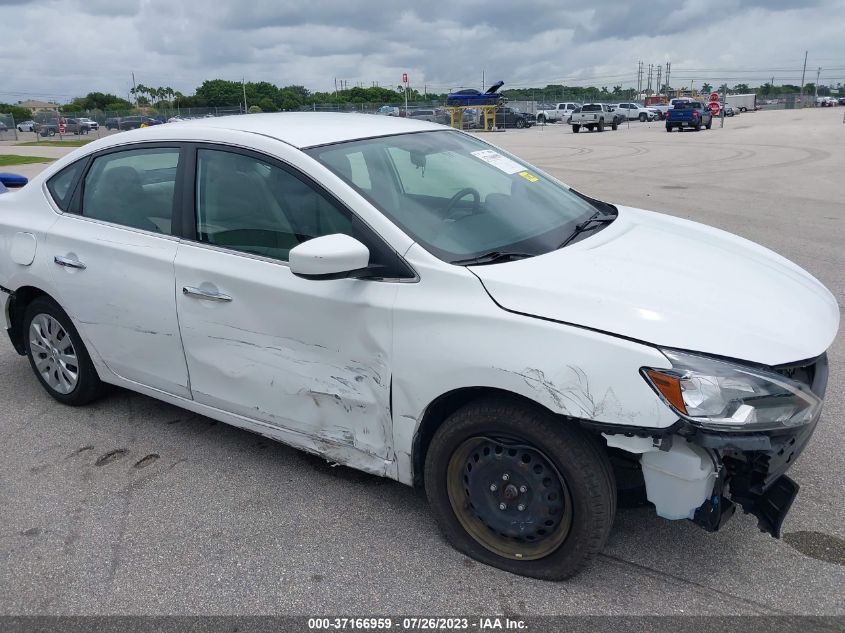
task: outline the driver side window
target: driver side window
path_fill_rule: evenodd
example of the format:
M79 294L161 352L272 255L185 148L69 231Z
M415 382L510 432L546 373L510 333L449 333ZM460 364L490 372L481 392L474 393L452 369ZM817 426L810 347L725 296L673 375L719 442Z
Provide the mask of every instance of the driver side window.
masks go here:
M223 150L198 149L197 156L196 201L197 237L200 241L232 249L287 261L290 250L299 244L315 237L339 233L353 236L352 218L310 184L281 168L251 156Z

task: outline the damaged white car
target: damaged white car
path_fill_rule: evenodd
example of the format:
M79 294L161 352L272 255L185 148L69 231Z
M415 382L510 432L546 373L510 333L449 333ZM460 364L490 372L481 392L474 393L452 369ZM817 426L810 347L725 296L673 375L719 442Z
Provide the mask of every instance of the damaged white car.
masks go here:
M839 328L839 308L830 293L807 272L765 248L716 229L676 218L594 200L473 136L429 123L399 118L304 113L214 118L138 130L98 140L58 161L21 190L0 195L0 283L9 338L51 397L69 405L82 405L102 394L104 383L119 385L368 472L425 487L435 517L452 545L479 561L522 575L558 580L572 575L603 547L614 519L618 490L641 487L662 518L689 520L716 531L738 505L757 516L760 527L776 537L799 486L783 475L804 448L819 419L827 378L826 351Z

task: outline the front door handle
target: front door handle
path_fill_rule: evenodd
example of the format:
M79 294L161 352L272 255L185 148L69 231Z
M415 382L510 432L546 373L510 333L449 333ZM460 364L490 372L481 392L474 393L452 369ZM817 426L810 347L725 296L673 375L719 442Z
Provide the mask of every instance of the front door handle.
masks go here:
M223 302L232 302L232 297L224 294L195 287L185 286L187 287L183 287L183 294L190 297L207 300Z
M86 265L78 260L60 256L54 256L54 263L60 266L68 268L80 269L82 270L86 269Z

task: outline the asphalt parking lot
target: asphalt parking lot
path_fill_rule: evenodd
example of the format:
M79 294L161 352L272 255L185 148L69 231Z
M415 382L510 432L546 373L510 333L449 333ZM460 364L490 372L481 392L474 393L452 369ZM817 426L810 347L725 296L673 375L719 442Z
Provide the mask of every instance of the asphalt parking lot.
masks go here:
M453 550L439 535L422 492L325 462L284 446L136 394L119 390L91 406L73 410L51 400L4 336L0 344L0 614L511 614L796 614L845 615L845 336L841 332L829 352L831 374L825 410L814 438L790 473L802 486L779 541L759 532L752 517L737 514L720 533L708 534L688 522L665 522L647 508L620 509L607 547L587 570L563 584L529 580L480 565ZM697 220L741 235L775 250L815 274L845 306L845 128L840 108L750 113L726 120L724 129L667 134L661 123L623 125L617 132L575 134L559 125L487 135L491 140L596 198ZM38 148L2 146L0 153L28 152ZM42 166L28 164L23 172L33 176ZM677 266L695 267L696 261L680 261Z

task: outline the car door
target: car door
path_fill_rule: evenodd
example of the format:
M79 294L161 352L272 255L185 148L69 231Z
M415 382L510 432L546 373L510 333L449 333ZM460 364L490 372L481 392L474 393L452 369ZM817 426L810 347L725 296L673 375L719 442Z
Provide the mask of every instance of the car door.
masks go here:
M392 458L392 427L390 405L393 307L398 285L361 279L307 280L293 275L287 264L290 249L311 238L338 233L349 234L369 245L372 264L379 248L357 218L313 182L287 166L261 154L215 146L201 146L196 149L196 177L191 189L195 214L191 219L194 238L183 241L176 258L177 307L194 400L270 426L315 437L329 446L349 447L386 459Z
M171 220L181 194L177 175L181 170L181 148L177 145L137 146L102 152L90 160L67 208L47 235L46 244L50 258L56 263L52 271L54 284L60 294L59 302L108 368L121 378L181 396L189 396L186 366L178 329L174 291L174 263L179 239L172 235ZM64 173L60 172L47 184L55 200L58 192L53 187Z

